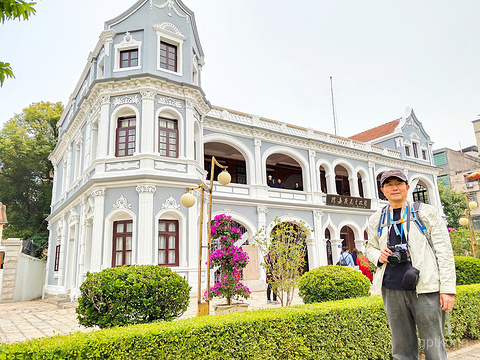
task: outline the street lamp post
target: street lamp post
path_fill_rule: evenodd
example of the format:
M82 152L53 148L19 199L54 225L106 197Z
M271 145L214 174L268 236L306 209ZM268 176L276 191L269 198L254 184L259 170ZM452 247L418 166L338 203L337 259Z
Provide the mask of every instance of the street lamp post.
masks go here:
M217 180L222 185L228 185L231 180L230 174L226 171L227 167L222 165L212 155L211 164L209 195L209 206L208 217L207 254L207 299L205 303L202 303L201 298L201 273L203 230L203 216L204 210L203 206L204 202L205 182L196 187L187 187L188 192L181 196L181 204L185 207L189 208L195 204L195 197L189 192L194 190L201 189L200 221L199 238L199 249L198 272L198 308L197 315L200 316L209 315L210 276L210 265L211 235L210 226L212 213L213 182L215 166L222 168L223 170L218 176Z
M473 227L471 216L471 210L477 208L478 204L474 201L469 201L468 196L469 195L465 194L466 204L467 202L467 208L466 208L464 213L464 217L460 218L459 221L460 225L467 226L468 226L471 244L473 256L478 259L478 253L477 244L474 232Z

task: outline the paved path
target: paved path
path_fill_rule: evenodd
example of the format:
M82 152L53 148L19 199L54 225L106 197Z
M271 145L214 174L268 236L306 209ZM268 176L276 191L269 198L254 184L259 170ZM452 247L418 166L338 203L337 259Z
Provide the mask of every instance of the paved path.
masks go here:
M76 303L69 303L67 309L59 309L54 305L42 300L32 301L16 303L0 304L0 341L6 343L18 342L40 337L53 336L59 334L63 335L75 332L87 332L94 330L78 325L75 311ZM449 352L448 360L469 360L480 359L480 341L465 340L457 349ZM267 305L265 292L252 292L252 298L248 300L249 305L249 309L254 309L280 307L280 305ZM197 308L197 298L193 297L190 301L190 305L182 318L192 317L196 316ZM298 296L293 299L293 304L303 304L302 300ZM213 311L213 305L220 303L222 300L213 300L211 303L211 311Z

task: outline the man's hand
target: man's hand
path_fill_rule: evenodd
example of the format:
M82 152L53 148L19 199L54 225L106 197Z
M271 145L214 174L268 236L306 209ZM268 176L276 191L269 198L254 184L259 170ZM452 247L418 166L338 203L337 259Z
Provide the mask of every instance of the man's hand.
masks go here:
M440 305L442 310L444 311L448 311L452 309L453 309L455 300L455 298L453 294L440 294Z
M392 251L387 248L383 248L385 249L381 250L381 254L378 260L381 263L388 263L388 256L392 254Z

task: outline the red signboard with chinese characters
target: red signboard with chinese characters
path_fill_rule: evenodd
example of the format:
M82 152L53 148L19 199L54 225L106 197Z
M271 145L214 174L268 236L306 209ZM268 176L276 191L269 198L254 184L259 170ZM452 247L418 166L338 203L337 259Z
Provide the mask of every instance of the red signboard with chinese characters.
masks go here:
M371 199L360 198L356 197L337 195L327 194L326 205L335 206L348 207L353 208L370 209L371 207Z

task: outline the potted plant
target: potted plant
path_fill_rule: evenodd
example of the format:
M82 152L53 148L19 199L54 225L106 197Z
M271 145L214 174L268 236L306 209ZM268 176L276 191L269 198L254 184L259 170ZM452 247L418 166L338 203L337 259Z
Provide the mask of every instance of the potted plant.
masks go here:
M211 254L210 259L212 266L220 268L220 281L210 288L210 293L209 300L215 297L226 298L226 304L214 306L216 314L222 314L239 311L247 310L248 304L242 303L233 303L232 300L248 299L250 296L250 290L240 282L241 269L245 268L249 260L247 253L234 244L241 237L241 233L239 229L231 225L231 217L224 214L220 214L215 217L215 224L211 226L211 238L219 242L220 247Z

